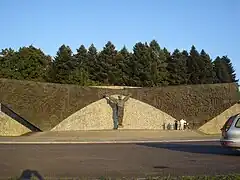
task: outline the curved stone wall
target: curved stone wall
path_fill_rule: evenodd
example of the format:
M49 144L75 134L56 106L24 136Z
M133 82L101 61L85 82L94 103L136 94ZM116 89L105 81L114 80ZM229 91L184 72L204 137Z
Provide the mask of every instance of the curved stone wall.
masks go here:
M64 120L52 129L52 131L57 131L78 130L96 130L113 129L113 120L114 112L112 107L105 98L95 102L81 109ZM175 118L160 110L150 105L135 99L129 97L129 100L125 103L125 107L123 123L124 127L123 129L163 129L163 123L175 122ZM113 95L113 97L117 98L117 95Z

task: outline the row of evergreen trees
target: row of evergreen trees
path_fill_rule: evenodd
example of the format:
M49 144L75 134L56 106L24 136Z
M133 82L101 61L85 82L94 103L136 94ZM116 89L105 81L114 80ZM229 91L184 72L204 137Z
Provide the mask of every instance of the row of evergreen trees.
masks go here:
M54 58L44 54L42 50L38 49L33 46L25 47L21 47L18 51L8 48L1 51L0 60L0 78L7 78L23 80L27 80L84 85L115 85L138 86L156 86L169 85L192 84L203 84L222 83L237 82L236 75L231 62L227 56L218 57L213 61L207 53L202 49L199 53L193 45L189 52L185 50L181 51L177 49L171 53L165 48L161 48L157 41L153 40L149 43L145 43L139 42L134 45L132 53L128 51L125 46L119 52L109 40L99 53L93 44L87 49L82 44L74 55L69 46L63 45L59 48Z

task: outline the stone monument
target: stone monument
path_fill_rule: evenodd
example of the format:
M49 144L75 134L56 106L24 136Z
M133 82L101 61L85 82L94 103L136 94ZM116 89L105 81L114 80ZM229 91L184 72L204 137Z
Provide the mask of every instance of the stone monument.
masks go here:
M115 129L118 129L118 127L123 128L123 124L124 108L125 102L130 98L131 94L128 95L123 98L123 96L121 95L118 96L118 98L115 98L108 95L105 95L105 98L115 105L117 118L117 128Z

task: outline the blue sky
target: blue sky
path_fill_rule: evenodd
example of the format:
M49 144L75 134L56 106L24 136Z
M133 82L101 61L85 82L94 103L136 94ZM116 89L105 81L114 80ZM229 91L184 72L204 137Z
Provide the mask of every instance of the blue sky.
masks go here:
M130 51L136 42L150 42L153 38L157 40L161 47L165 47L172 52L176 48L189 50L191 45L195 45L198 50L204 49L213 59L217 56L227 55L232 61L233 65L236 70L238 79L240 76L240 56L237 50L240 48L240 0L132 0L93 0L89 1L77 0L0 0L1 33L0 49L10 47L17 49L22 46L33 45L40 48L47 54L54 56L59 47L63 44L69 45L74 52L83 43L87 48L92 42L100 50L106 43L110 39L119 50L125 44Z

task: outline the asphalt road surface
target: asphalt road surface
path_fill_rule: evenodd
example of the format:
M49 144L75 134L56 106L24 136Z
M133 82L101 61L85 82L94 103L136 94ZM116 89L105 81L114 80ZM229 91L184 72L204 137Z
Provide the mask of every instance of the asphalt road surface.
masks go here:
M1 179L7 179L8 177L21 176L22 173L26 177L31 171L44 177L78 177L99 178L103 176L108 177L135 177L158 176L171 174L176 176L181 175L212 175L217 174L240 173L240 153L229 151L220 147L218 142L189 142L187 143L159 143L125 144L104 144L72 145L0 145L0 175Z

